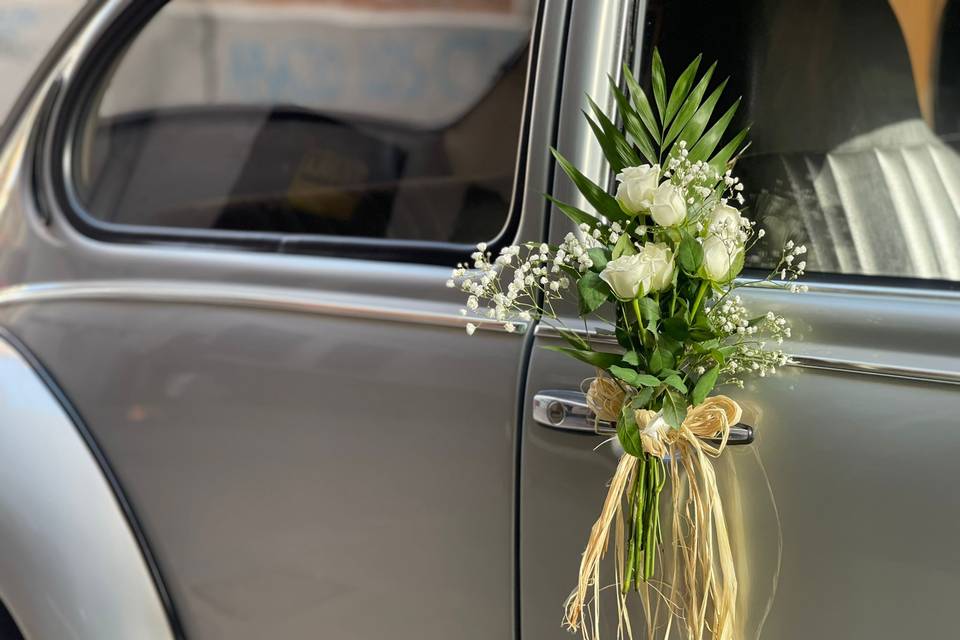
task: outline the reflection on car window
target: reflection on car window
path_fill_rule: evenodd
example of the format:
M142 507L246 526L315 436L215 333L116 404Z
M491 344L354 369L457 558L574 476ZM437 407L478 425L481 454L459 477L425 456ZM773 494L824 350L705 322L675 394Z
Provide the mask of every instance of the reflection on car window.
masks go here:
M532 15L532 0L174 0L153 17L113 64L85 117L74 157L76 190L85 209L97 219L118 224L473 243L495 237L506 221L514 180Z
M745 97L740 119L752 124L752 144L737 166L751 196L748 213L768 229L765 249L751 255L752 266L766 267L776 263L776 252L787 236L802 239L809 249L808 271L960 280L960 55L960 4L955 0L763 0L738 0L707 5L693 0L658 0L651 3L646 22L645 54L658 45L673 78L683 63L702 50L707 61L718 60L721 77L732 75L726 95Z

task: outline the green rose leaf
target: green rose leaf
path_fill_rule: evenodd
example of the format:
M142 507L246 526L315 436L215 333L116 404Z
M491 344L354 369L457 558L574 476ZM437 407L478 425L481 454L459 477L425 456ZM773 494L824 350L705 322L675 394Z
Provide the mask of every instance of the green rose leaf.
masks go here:
M671 387L684 394L688 391L686 386L683 382L681 378L676 374L672 374L662 380L663 384Z
M583 316L590 314L602 305L607 299L611 292L609 286L601 279L597 273L588 270L577 282L577 286L580 297L580 315Z
M640 356L636 351L630 350L624 354L623 358L623 362L624 362L635 367L640 367Z
M638 300L638 302L643 320L647 329L657 334L657 324L660 319L660 310L658 305L653 299L645 297Z
M662 414L664 419L673 429L679 429L687 413L686 397L672 389L668 389L663 401Z
M643 454L642 444L640 438L640 431L635 419L634 410L629 403L624 406L616 426L617 436L625 452L631 455L639 457Z
M618 354L571 348L554 346L546 346L545 349L558 352L563 353L592 366L603 369L608 369L620 361L621 356Z
M650 357L649 363L651 371L655 374L666 368L672 368L675 363L673 354L668 349L661 345L658 345Z
M630 400L630 406L636 410L646 408L653 396L655 391L653 386L641 388Z
M681 313L670 318L664 319L662 323L663 333L674 340L683 341L688 337L689 329L685 314Z
M619 238L615 244L612 253L612 259L616 259L623 256L635 255L636 251L629 234L624 232Z
M608 369L611 374L630 385L636 387L654 387L660 384L660 380L654 376L647 374L642 374L631 368L614 365Z
M596 247L588 250L587 253L593 264L591 270L599 274L606 266L609 260L609 252L606 248Z
M718 379L720 368L719 366L715 366L702 375L697 382L692 393L692 401L694 405L698 405L702 403L715 386Z
M684 272L691 275L695 275L701 267L703 263L704 254L702 246L691 235L685 235L679 246L677 254L677 260Z

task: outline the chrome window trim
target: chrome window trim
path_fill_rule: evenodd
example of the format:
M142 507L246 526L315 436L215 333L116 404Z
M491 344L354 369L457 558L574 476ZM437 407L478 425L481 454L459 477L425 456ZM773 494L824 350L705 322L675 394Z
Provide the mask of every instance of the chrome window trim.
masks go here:
M248 308L395 322L464 329L469 322L481 330L507 333L503 322L496 321L437 310L418 309L371 302L366 304L356 302L359 296L351 294L328 294L303 290L212 282L189 282L150 280L105 280L100 281L52 282L12 286L0 290L0 307L49 302L85 301L169 303ZM513 323L517 333L526 332L529 323L518 321Z
M799 368L854 374L875 376L917 382L960 385L960 371L951 371L892 366L883 364L818 356L809 356L793 355L788 366ZM584 338L588 338L604 345L617 345L615 337L595 330L571 329L572 333ZM541 324L534 329L535 336L552 339L562 339L561 334L553 327Z

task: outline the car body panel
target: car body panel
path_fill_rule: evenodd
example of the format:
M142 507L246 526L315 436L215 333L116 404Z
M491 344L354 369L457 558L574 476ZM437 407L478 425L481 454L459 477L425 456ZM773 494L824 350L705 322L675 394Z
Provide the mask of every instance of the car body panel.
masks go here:
M74 419L48 380L41 377L31 362L8 340L0 337L0 486L0 546L4 551L0 556L0 598L13 614L18 626L34 638L82 638L168 640L175 637L153 576L117 496Z
M512 636L515 616L515 498L517 393L529 340L484 326L468 339L460 293L445 287L449 266L248 251L207 245L119 243L96 240L76 230L60 207L51 162L52 136L33 136L37 127L58 121L79 62L129 3L106 1L81 29L11 128L3 164L0 279L9 286L0 293L2 322L35 350L85 417L139 513L188 638L315 637L319 633L359 638ZM538 73L530 85L522 148L544 150L521 158L514 207L516 238L540 239L544 232L544 193L553 169L545 150L552 142L567 12L565 2L543 2L533 60Z

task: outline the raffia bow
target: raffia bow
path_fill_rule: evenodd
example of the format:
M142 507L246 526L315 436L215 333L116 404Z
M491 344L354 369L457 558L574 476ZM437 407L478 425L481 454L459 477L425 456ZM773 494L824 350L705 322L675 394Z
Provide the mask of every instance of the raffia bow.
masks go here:
M672 487L673 514L670 518L670 576L664 585L656 587L645 581L639 588L648 639L662 627L666 639L676 623L688 639L730 640L734 637L738 583L721 499L711 458L719 456L726 446L731 427L740 421L743 411L735 401L725 396L714 396L691 408L679 429L671 429L655 411L637 410L636 416L644 452L666 460ZM638 468L638 457L625 453L621 458L611 482L600 516L594 524L581 562L578 584L566 604L565 624L572 630L580 630L585 639L599 639L600 566L613 528L616 554L616 600L618 616L618 637L634 638L622 585L625 573L624 494ZM600 407L615 402L597 377L588 391L588 404Z

